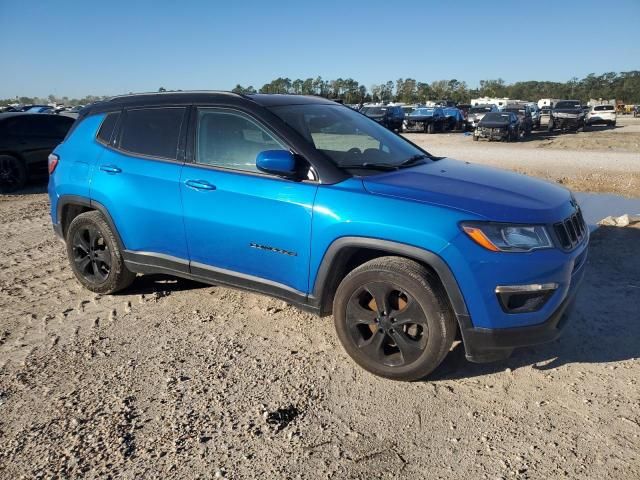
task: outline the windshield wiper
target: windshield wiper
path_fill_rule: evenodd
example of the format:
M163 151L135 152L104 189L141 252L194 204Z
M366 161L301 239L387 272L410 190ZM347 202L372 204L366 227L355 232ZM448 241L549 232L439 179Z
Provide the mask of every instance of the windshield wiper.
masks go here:
M425 154L417 154L410 157L396 166L399 168L407 167L411 166L424 163L423 161L424 159L429 158L429 156Z
M365 162L360 164L352 164L340 165L341 168L352 169L365 169L378 170L389 171L398 169L398 165L395 165L383 163L375 163Z

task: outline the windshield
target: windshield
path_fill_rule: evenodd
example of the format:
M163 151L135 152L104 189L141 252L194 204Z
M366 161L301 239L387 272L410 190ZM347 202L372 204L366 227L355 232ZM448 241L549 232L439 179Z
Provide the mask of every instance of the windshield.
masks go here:
M556 103L555 108L558 109L567 109L580 108L580 103L575 101L561 101Z
M364 107L361 112L368 116L383 115L384 115L387 109L383 107Z
M483 118L483 121L509 121L510 117L509 113L505 113L489 112L491 113L487 113Z
M435 109L431 108L419 108L414 111L411 115L420 116L430 116L434 114Z
M359 113L340 105L331 105L313 104L311 105L292 105L271 107L270 110L308 141L312 146L339 167L352 167L365 164L369 166L381 165L396 166L414 157L428 155L428 154L382 126Z
M491 112L492 108L490 107L472 107L474 108L470 108L469 113L478 113Z

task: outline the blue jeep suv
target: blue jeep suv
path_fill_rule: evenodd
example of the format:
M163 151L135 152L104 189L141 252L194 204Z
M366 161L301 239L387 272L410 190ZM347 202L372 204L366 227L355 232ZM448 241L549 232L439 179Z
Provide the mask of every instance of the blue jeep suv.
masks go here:
M554 340L560 333L584 273L589 234L576 201L568 190L533 178L432 155L357 111L321 98L284 95L239 95L222 92L179 92L116 97L85 108L67 136L49 157L51 214L55 232L64 239L70 263L79 282L91 291L108 294L126 288L137 274L162 273L264 293L322 315L333 314L338 337L349 355L362 367L375 374L398 380L422 379L439 365L460 334L468 360L480 362L506 358L514 348Z

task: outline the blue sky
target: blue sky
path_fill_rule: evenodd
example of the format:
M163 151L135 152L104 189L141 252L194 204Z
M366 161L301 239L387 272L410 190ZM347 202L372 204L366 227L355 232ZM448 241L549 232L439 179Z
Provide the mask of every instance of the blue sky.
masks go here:
M44 96L51 94L74 97L157 90L161 86L170 89L232 89L237 83L258 87L276 77L305 78L320 75L325 79L352 77L370 88L372 84L409 77L424 81L456 78L476 87L479 80L500 77L509 83L520 80L565 80L587 74L640 69L640 0L511 1L444 1L440 0L368 1L263 1L161 1L70 1L0 0L0 54L4 70L0 83L0 98L19 96Z

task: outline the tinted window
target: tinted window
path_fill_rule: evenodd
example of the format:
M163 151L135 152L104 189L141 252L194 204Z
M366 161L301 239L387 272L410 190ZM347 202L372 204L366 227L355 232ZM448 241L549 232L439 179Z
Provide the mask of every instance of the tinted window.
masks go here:
M64 138L74 120L67 117L61 117L48 115L30 114L31 115L19 116L7 119L5 123L6 132L11 136L45 137L50 138Z
M596 106L594 107L594 111L613 111L614 109L615 108L611 105L599 105L601 106Z
M261 127L243 115L230 112L212 109L199 109L198 114L197 143L196 162L201 164L219 166L233 169L257 172L256 158L259 153L266 150L287 150L281 143Z
M571 101L561 101L556 103L555 108L558 109L569 109L580 108L580 106L579 102Z
M113 132L120 115L120 112L114 112L106 115L98 132L97 138L104 143L109 143L112 137Z
M179 136L185 108L154 108L152 109L139 109L127 111L120 140L120 148L129 152L145 155L172 159L176 158Z
M49 128L52 135L57 138L64 138L75 120L72 118L64 116L50 116L46 119L49 124Z

